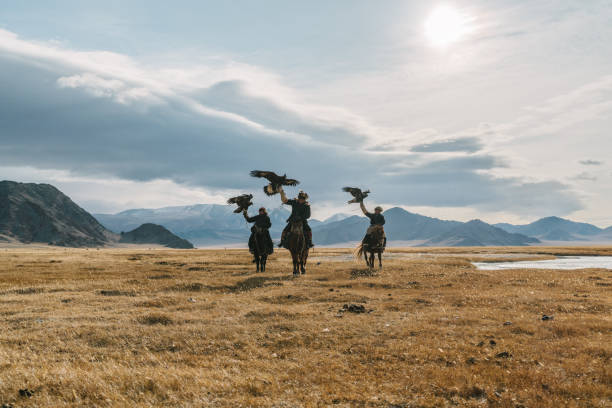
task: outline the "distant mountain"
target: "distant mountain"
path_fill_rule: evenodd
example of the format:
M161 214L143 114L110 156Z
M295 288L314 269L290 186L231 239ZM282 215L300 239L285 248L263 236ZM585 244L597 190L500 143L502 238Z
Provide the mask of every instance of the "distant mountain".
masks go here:
M426 240L445 232L462 223L455 221L446 221L411 213L399 207L395 207L383 212L386 220L385 229L388 240L401 241ZM362 216L351 216L340 221L332 222L313 229L313 239L316 244L327 245L345 242L360 241L363 237L366 230L369 224L369 219Z
M612 241L612 226L602 230L601 233L593 237L594 242L595 241Z
M14 240L25 243L47 243L60 246L85 247L102 246L116 241L117 237L105 228L93 217L56 188L48 184L21 183L9 181L0 181L0 235L4 236L4 240Z
M455 227L464 224L458 221L450 221L424 216L410 212L398 207L394 207L384 212L386 221L385 228L386 234L389 240L400 240L405 241L430 239L450 230Z
M336 213L323 221L322 224L326 224L334 222L343 220L352 216L351 214L341 213Z
M605 231L591 224L576 222L558 217L553 216L540 219L532 223L524 225L515 225L504 223L494 225L511 233L518 233L530 236L536 237L542 240L555 241L571 241L592 240L598 235Z
M447 221L412 213L398 207L395 207L383 212L386 220L385 229L388 241L425 241L424 246L450 246L525 245L540 241L518 234L511 234L478 220L471 221L467 223L455 221ZM313 229L313 238L316 244L325 245L358 241L362 239L370 221L365 217L353 216L342 220L327 224Z
M192 243L175 235L163 226L150 223L146 223L131 231L124 233L122 233L119 242L122 243L145 244L159 244L170 248L189 249L195 248Z
M466 223L461 223L421 244L421 246L523 246L540 242L538 239L529 237L516 233L509 233L500 228L495 227L480 220L473 220Z
M344 243L354 241L358 241L362 239L369 224L369 219L357 216L350 216L350 217L337 221L324 224L316 227L312 226L313 234L313 240L316 245L329 245L337 243Z

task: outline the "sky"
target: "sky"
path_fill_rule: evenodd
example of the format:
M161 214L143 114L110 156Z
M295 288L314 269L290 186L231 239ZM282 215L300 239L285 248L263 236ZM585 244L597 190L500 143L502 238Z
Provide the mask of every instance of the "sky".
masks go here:
M271 170L301 180L300 188L309 193L314 217L324 218L336 212L358 214L358 207L345 204L350 197L339 190L346 185L371 189L367 205L400 206L412 212L447 219L526 223L544 216L561 216L606 227L612 225L612 133L612 4L611 0L568 1L564 0L410 1L188 1L39 1L3 0L0 10L0 179L52 183L92 213L112 213L127 209L223 202L234 193L254 192L256 206L278 207L279 196L269 198L260 193L265 181L248 177L250 169ZM299 188L289 188L287 194L296 195Z

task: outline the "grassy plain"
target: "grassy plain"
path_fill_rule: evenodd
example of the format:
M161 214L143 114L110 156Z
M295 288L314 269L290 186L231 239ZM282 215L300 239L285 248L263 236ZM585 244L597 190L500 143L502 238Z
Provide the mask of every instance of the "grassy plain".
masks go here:
M351 250L315 249L306 275L295 279L290 276L290 259L285 249L272 256L267 273L255 274L247 250L40 249L16 248L0 250L0 407L33 407L93 406L240 407L431 407L460 406L539 407L612 407L612 270L592 269L574 271L536 270L478 271L469 261L546 258L571 254L612 255L612 248L414 248L388 251L383 270L370 273L363 263L345 259ZM542 314L555 316L553 320L542 321Z

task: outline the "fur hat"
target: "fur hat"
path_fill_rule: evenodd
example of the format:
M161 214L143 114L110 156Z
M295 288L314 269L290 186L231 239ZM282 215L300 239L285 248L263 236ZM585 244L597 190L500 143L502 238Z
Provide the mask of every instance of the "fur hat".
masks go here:
M376 206L374 210L377 211L375 210L380 210L382 213L383 210L381 206Z
M298 194L297 198L300 199L308 200L309 197L308 194L301 190L300 191Z
M263 210L266 215L267 213L267 211L265 207L260 207L258 211L261 212Z

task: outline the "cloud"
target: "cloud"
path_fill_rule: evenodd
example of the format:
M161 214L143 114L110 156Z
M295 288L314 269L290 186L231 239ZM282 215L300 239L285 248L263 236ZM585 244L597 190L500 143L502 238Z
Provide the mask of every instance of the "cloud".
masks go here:
M583 160L579 162L580 164L590 166L600 166L604 164L602 161L587 159L588 160Z
M393 201L413 206L453 207L472 206L481 210L493 212L502 209L509 212L526 213L533 215L544 215L551 212L566 214L582 208L582 203L567 186L559 182L548 181L544 182L530 182L517 177L498 178L488 174L488 170L505 167L504 162L493 156L483 155L440 160L406 168L390 177L384 185L376 185L377 194L382 192L384 197L393 197Z
M577 175L571 178L574 180L585 181L597 181L597 177L587 172L582 172Z
M114 99L117 103L125 104L162 103L162 100L145 87L131 87L121 80L115 79L106 79L91 73L85 73L64 77L57 78L57 84L62 88L81 88L93 96Z
M439 206L468 206L497 209L501 206L520 212L536 204L561 215L580 207L580 202L564 184L553 182L534 182L515 177L494 177L490 171L508 168L507 159L490 153L479 153L483 146L482 137L466 134L415 146L418 140L439 134L436 130L422 130L403 140L343 109L303 103L273 75L243 65L200 66L169 70L158 67L144 67L129 57L108 52L79 52L23 40L0 29L0 132L2 136L0 160L4 166L34 166L39 169L56 169L78 177L152 183L160 180L203 189L211 196L226 191L259 191L263 182L247 176L250 170L258 168L284 172L300 180L314 202L329 203L347 199L339 188L343 185L359 183L371 188L381 202L410 205ZM478 129L478 136L489 130Z
M483 144L479 138L475 137L464 137L466 138L450 139L416 145L411 148L411 151L416 152L460 152L473 153L483 149Z

